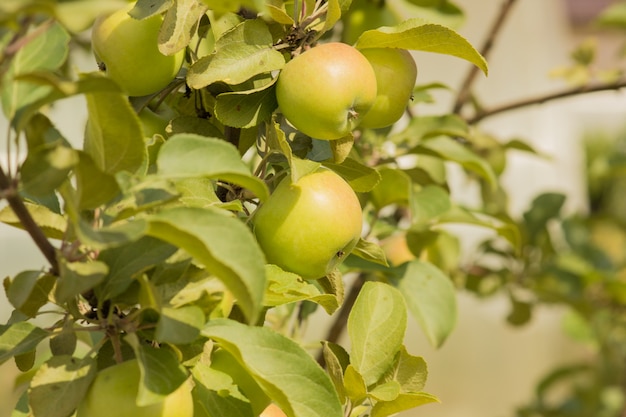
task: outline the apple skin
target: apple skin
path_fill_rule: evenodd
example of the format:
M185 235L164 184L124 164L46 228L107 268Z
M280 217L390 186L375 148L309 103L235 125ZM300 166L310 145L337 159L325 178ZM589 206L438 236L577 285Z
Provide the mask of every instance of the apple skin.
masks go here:
M288 178L283 179L271 196L254 214L254 232L261 247L265 253L268 263L277 265L284 270L295 273L306 279L317 279L326 275L342 262L358 242L362 229L363 218L360 203L355 193L346 181L334 172L326 169L321 169L299 179L295 184Z
M259 417L287 417L285 413L276 405L272 403L272 404L268 405L266 409L261 413Z
M408 246L405 233L396 233L384 239L379 243L384 252L388 263L393 267L398 266L415 259L416 257L410 250Z
M360 51L367 58L374 70L377 82L377 94L375 102L371 109L364 115L360 123L360 127L371 128L382 128L392 125L401 118L412 95L417 75L417 67L413 58L407 50L394 48L368 48Z
M354 0L351 4L347 14L342 17L343 27L341 35L344 43L354 45L363 32L385 26L393 26L400 22L388 7L384 3L382 0Z
M143 96L155 93L166 87L175 77L180 69L184 59L184 49L171 56L163 55L158 48L158 36L163 19L159 14L143 20L132 19L128 12L134 7L134 3L109 15L99 17L94 23L92 33L92 47L99 63L103 64L107 75L117 83L129 96Z
M359 123L361 118L372 106L376 97L376 77L372 67L364 56L353 47L343 43L331 42L310 49L288 62L281 71L276 86L276 95L279 106L286 119L296 128L305 134L314 138L328 140L338 139L347 136Z
M88 392L78 408L76 417L170 417L193 417L193 403L191 391L191 384L185 382L175 391L166 397L164 401L146 406L137 406L136 401L140 379L140 368L137 360L133 359L112 366L99 372L89 388Z

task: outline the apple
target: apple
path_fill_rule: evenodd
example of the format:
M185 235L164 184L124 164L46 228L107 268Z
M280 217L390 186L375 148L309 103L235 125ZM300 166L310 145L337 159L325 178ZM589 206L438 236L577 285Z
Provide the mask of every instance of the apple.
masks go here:
M272 404L268 405L266 409L261 413L259 417L287 417L285 413L276 405L272 403Z
M155 93L163 89L174 79L181 67L184 57L184 49L173 55L167 56L161 53L158 48L158 37L163 18L158 14L142 20L134 19L127 13L133 8L134 4L129 5L109 15L99 17L94 23L92 33L92 46L99 64L105 71L108 77L114 80L129 96L143 96Z
M368 48L361 51L373 68L376 76L377 86L377 95L373 106L362 118L360 127L373 128L382 128L392 125L401 118L412 95L417 75L417 68L414 60L407 50L395 48Z
M253 219L255 236L266 255L268 263L277 265L284 270L295 273L306 279L317 279L326 275L339 265L352 250L359 240L363 222L361 206L355 193L347 182L333 171L323 168L300 178L295 184L288 178L283 179L269 198L255 213Z
M385 1L381 0L354 0L351 4L347 14L342 18L343 26L341 34L343 42L351 45L355 43L363 32L385 26L394 26L399 22L392 11L385 5Z
M76 417L170 417L192 417L194 413L191 389L191 384L186 382L162 401L146 406L140 406L136 404L140 379L140 372L139 363L135 358L109 367L99 372L89 388L77 411Z
M382 248L388 262L393 267L398 266L415 259L416 257L410 250L407 243L405 232L401 232L392 235L382 240L380 243L381 248Z
M276 86L276 96L280 109L285 117L296 129L313 138L328 140L338 139L347 136L359 124L361 117L373 106L376 96L376 76L372 67L364 56L355 48L344 43L332 42L314 47L295 57L284 66L279 75Z

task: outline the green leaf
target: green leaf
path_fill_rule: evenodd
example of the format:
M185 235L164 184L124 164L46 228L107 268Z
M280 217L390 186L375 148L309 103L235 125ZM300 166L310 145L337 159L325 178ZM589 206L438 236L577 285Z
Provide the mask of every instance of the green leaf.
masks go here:
M486 160L478 156L468 148L456 141L447 137L440 136L435 138L425 141L414 150L419 151L425 151L450 161L455 162L467 169L474 172L482 177L494 188L497 186L497 178L492 168Z
M201 328L205 325L205 316L203 310L198 306L191 305L178 308L172 308L166 307L160 310L161 315L157 324L155 337L157 341L164 343L181 344L188 344L193 342L199 336Z
M257 75L281 69L285 65L285 60L282 54L273 48L273 40L272 35L266 23L259 19L245 21L223 35L216 43L216 52L199 60L190 67L187 77L187 82L193 89L200 89L219 81L232 85L240 84Z
M75 169L76 185L77 189L76 191L78 203L80 210L86 210L95 209L109 202L121 192L118 184L113 175L105 172L96 164L90 155L82 151L78 151L79 162Z
M422 357L412 356L406 350L404 345L398 354L395 362L393 368L385 375L384 380L388 381L392 380L397 382L400 387L400 392L405 393L416 393L422 390L424 387L428 376L427 365Z
M0 365L15 356L29 352L35 349L40 342L49 336L49 333L39 327L27 322L19 322L12 324L0 325Z
M133 8L129 11L129 15L135 19L142 20L157 14L161 14L165 12L173 6L174 0L137 0Z
M285 156L290 167L290 177L292 182L295 183L301 178L306 175L314 172L320 167L320 163L306 159L301 159L294 156L292 149L286 137L285 132L280 128L280 124L273 118L272 122L267 125L267 142L271 151L277 151Z
M189 43L193 32L200 19L206 12L207 6L195 0L178 0L174 2L174 7L170 7L165 15L164 20L159 33L158 42L159 51L163 54L169 56L185 48Z
M194 398L194 416L199 417L249 417L253 415L253 411L251 405L239 391L229 374L214 369L203 363L199 363L193 368L192 373L195 383L193 394Z
M79 159L76 151L68 147L64 143L60 143L50 146L44 146L30 151L20 170L20 177L22 190L27 194L40 197L48 195L54 192L57 187L66 180L71 169L78 163Z
M50 292L56 282L56 277L48 274L45 274L40 271L22 271L9 281L8 277L5 281L5 287L7 298L12 305L19 311L29 317L35 317L41 307L48 303Z
M327 371L339 396L341 404L345 404L347 394L344 385L344 373L349 364L349 355L340 345L330 342L322 341L323 351L322 349L325 364Z
M368 396L378 401L384 401L386 402L396 400L400 394L400 385L397 381L391 380L375 386L375 387L368 392Z
M109 92L92 92L85 95L87 100L88 118L84 147L85 152L90 155L97 166L105 173L112 174L122 171L134 173L145 167L147 158L147 151L142 130L139 119L125 95L119 92L113 91Z
M352 158L348 157L340 164L328 163L324 163L324 165L336 172L346 180L356 193L370 192L381 181L381 177L378 171L359 162Z
M234 295L249 322L255 322L262 307L263 297L265 289L265 258L250 230L239 220L226 214L221 210L209 208L204 209L196 208L177 207L163 211L148 218L149 224L148 234L175 245L187 251L223 282Z
M351 345L351 351L350 356L352 365L362 375L367 386L376 383L392 364L396 354L401 348L406 328L407 319L406 306L400 291L387 284L376 282L366 282L360 292L348 318L347 327Z
M367 386L365 381L363 377L356 369L351 363L346 368L343 378L346 394L350 400L354 404L359 404L365 400L367 396Z
M467 60L477 66L487 75L488 71L487 63L480 53L464 38L453 30L444 26L430 23L418 18L412 18L392 27L384 27L364 32L356 42L355 47L359 49L374 48L398 48L438 53L450 55Z
M215 111L215 115L219 121L225 125L240 128L247 128L255 126L270 119L272 113L278 106L274 90L276 77L272 83L255 89L237 92L230 92L219 94L216 99Z
M208 322L201 334L215 340L244 366L275 403L290 417L341 417L343 413L337 394L329 377L308 353L294 341L265 327L251 327L226 319L219 319Z
M450 114L441 115L414 117L409 121L409 125L402 131L390 137L391 141L398 143L406 141L410 144L415 145L422 142L427 139L442 135L465 138L470 135L469 126L463 119L456 115Z
M337 297L332 294L322 293L318 287L303 279L297 275L283 270L278 266L270 264L266 266L266 273L268 284L265 294L264 303L265 306L272 307L295 302L307 300L321 305L329 315L334 313L339 307L339 303Z
M380 245L376 243L367 241L359 238L359 241L355 247L352 251L351 254L368 261L377 264L385 266L389 266L384 252Z
M419 393L414 393L400 394L394 401L386 402L379 402L374 405L371 412L371 417L385 417L397 414L399 412L415 408L419 406L435 402L439 402L438 398L430 394L421 392Z
M65 417L72 414L85 396L88 389L97 372L95 360L88 356L82 359L74 358L70 356L54 356L41 366L31 381L29 393L30 406L34 415L44 417Z
M407 174L400 170L386 167L381 167L378 171L381 178L380 182L372 190L370 194L371 200L375 207L379 210L384 207L392 204L407 205L410 200L412 183L410 178Z
M138 360L141 376L137 398L137 405L142 406L146 406L158 402L163 401L165 397L173 392L187 380L188 375L184 367L180 364L177 356L173 351L165 347L155 348L150 345L141 343L135 333L131 333L124 338L132 348Z
M55 2L50 6L54 7L54 16L60 23L72 33L77 34L90 28L96 18L101 15L108 15L118 10L128 4L123 0L110 0L104 1L82 0L76 0L69 2Z
M99 255L98 260L104 263L108 266L108 273L103 283L97 288L96 293L101 300L106 300L119 295L126 291L138 275L164 261L176 252L177 248L172 245L155 238L145 236L134 242L126 245L101 251Z
M63 216L52 211L48 208L42 205L25 202L25 206L32 217L48 238L57 239L62 239L64 238L67 226L67 221ZM24 226L8 205L0 210L0 222L22 229L24 229Z
M263 201L269 196L269 191L264 182L252 175L249 169L242 160L236 147L229 143L219 139L190 134L179 134L173 136L162 146L157 159L158 175L164 178L177 179L197 177L204 177L228 181L246 188L255 193L258 198Z
M93 288L103 280L108 271L107 265L101 261L81 262L67 262L64 258L60 258L60 274L58 283L55 289L55 298L58 303L64 303L77 295Z
M474 225L488 228L493 230L500 236L509 242L513 248L518 252L521 248L521 233L518 225L512 220L508 218L500 218L491 216L484 213L473 213L466 209L454 205L452 208L440 216L437 220L438 224L451 223L456 223Z
M550 220L558 217L565 202L566 197L562 194L556 193L545 193L538 196L532 201L531 206L523 215L525 225L531 242L535 242L539 235L546 230L547 225Z
M23 79L17 80L15 77L37 71L53 71L59 69L68 57L70 36L58 22L48 21L30 30L27 35L34 37L17 51L1 81L2 87L0 95L5 116L10 120L22 108L42 98L51 91L51 87L31 83Z
M415 225L424 225L441 215L447 212L452 206L449 193L439 186L431 185L423 188L413 193L411 197L411 205L412 223Z
M440 347L452 331L456 323L457 315L456 292L450 279L432 264L418 260L414 260L397 268L394 284L400 291L410 312L421 326L431 344L436 347Z

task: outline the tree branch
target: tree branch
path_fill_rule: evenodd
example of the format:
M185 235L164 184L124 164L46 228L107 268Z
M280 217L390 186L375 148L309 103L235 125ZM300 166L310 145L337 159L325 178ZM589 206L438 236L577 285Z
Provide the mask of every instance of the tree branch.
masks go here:
M517 0L505 0L502 6L499 14L495 20L480 51L481 55L486 59L489 54L502 27L504 22L511 11L514 4ZM476 66L472 66L469 71L460 87L455 103L453 107L452 113L456 114L460 114L460 111L470 98L471 94L471 90L480 69Z
M28 211L23 201L18 194L16 185L5 173L1 166L0 169L0 198L5 198L12 210L18 218L23 227L29 234L42 253L51 265L50 273L58 276L59 272L58 262L56 256L56 250L49 241Z
M537 104L542 104L551 101L570 97L585 94L604 91L619 90L626 87L626 81L616 82L618 83L600 84L575 88L558 92L524 99L488 109L479 111L472 117L466 120L470 124L474 124L484 119L497 114Z

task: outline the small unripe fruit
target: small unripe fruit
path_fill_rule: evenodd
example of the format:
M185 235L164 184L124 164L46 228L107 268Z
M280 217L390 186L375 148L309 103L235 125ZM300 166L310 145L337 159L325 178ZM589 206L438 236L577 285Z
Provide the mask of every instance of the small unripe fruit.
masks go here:
M401 118L412 95L417 75L417 67L411 55L407 50L394 48L368 48L361 51L371 64L376 75L377 85L377 95L373 106L362 118L360 127L373 128L382 128L392 125Z
M184 58L184 49L173 55L167 56L161 53L158 48L158 36L163 19L159 14L142 20L133 19L128 13L135 4L130 5L107 16L99 17L94 24L92 32L92 47L101 67L106 71L107 76L115 81L129 96L143 96L155 93L166 87L175 77L180 69Z
M287 271L295 273L306 279L317 279L323 277L341 263L358 242L362 228L362 211L358 198L347 182L333 171L322 169L299 179L295 184L288 177L283 180L269 198L254 214L254 231L258 241L266 256L268 263L275 264Z
M307 135L319 139L332 140L347 136L359 123L362 117L372 106L376 97L376 77L372 67L364 56L355 48L343 43L334 42L317 46L294 58L286 64L279 75L276 87L276 97L281 110L288 121L296 128Z

